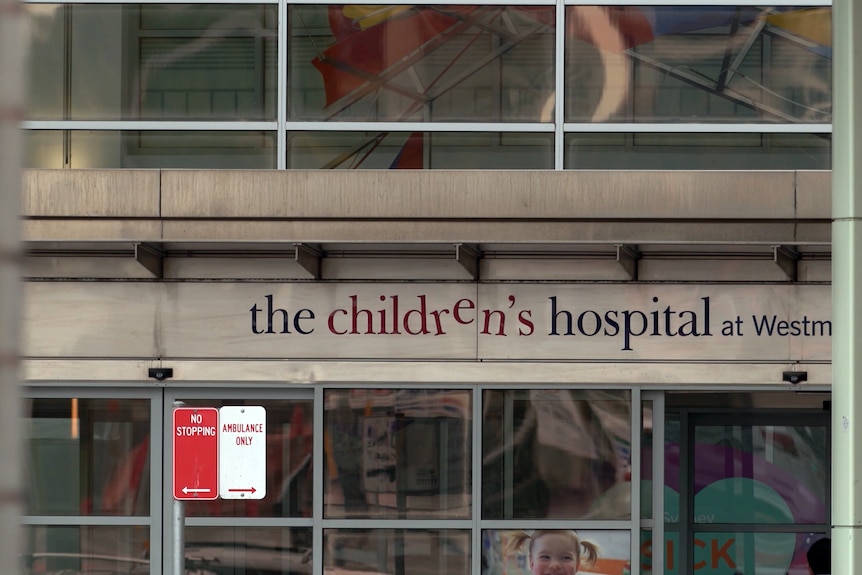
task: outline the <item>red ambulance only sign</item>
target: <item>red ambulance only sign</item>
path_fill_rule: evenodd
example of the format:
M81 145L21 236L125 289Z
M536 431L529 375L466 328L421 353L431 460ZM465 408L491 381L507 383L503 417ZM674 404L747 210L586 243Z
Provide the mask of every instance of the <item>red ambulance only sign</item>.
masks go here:
M210 500L218 498L218 437L219 412L216 408L175 408L173 414L173 495L176 500Z

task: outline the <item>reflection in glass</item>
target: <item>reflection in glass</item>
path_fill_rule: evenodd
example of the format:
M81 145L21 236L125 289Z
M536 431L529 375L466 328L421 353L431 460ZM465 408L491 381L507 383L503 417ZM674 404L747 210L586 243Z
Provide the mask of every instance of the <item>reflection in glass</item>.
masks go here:
M29 526L24 529L26 551L22 555L24 574L29 575L123 574L146 575L150 574L149 559L149 526Z
M307 120L524 122L553 121L554 108L554 7L546 6L293 5L289 7L288 72L288 107L290 120Z
M482 575L529 575L544 571L533 568L540 563L540 552L548 552L555 543L557 552L563 554L567 553L578 559L579 567L574 572L579 573L621 574L630 572L630 533L626 531L551 529L545 530L483 530L482 535ZM562 572L550 570L543 573ZM543 542L552 542L544 547Z
M822 426L802 426L794 427L759 425L729 425L725 426L697 426L695 432L694 466L695 480L694 523L746 523L771 524L822 523L826 521L828 501L826 497L827 489L828 454L827 429Z
M138 516L149 515L150 487L150 402L144 399L120 399L46 398L30 400L29 414L26 420L27 460L26 474L29 488L26 513L30 515L103 515Z
M327 390L325 398L324 433L326 464L324 483L325 517L406 518L469 518L471 486L471 392L466 390L354 389L350 390Z
M275 118L276 51L276 7L260 5L148 5L29 4L24 7L30 14L30 93L28 118L35 120L262 120Z
M378 132L289 132L287 140L287 168L299 169L553 169L553 134L540 133Z
M831 123L831 7L742 7L728 6L569 6L566 12L566 122L733 122Z
M641 401L641 447L642 451L641 464L641 487L640 491L641 503L640 517L643 519L653 519L652 482L652 470L653 464L652 460L653 424L653 402L648 400Z
M248 527L187 527L185 531L185 562L187 575L238 575L242 574L269 575L310 575L312 571L312 528Z
M624 519L630 517L630 474L631 416L630 393L625 391L542 390L486 390L483 395L482 494L483 519L556 518Z
M471 567L471 536L468 530L370 529L324 529L324 574L329 575L355 575L359 573L378 575L469 575Z
M822 170L831 168L831 134L729 133L568 133L565 138L565 169L691 170L738 170L761 169L786 170Z
M28 168L59 169L64 168L64 138L65 132L57 130L23 130L21 135L24 148L23 167Z
M275 169L276 136L274 132L222 131L139 131L78 130L74 131L25 131L26 148L25 167L34 168L110 169L117 168L185 168L208 169Z
M221 516L244 517L310 517L312 513L313 470L312 465L312 435L313 417L311 400L261 400L249 399L242 401L197 400L184 400L185 407L220 407L224 405L250 405L263 406L266 410L266 473L267 481L265 498L256 500L220 499L208 501L185 501L185 513L187 517L217 517Z

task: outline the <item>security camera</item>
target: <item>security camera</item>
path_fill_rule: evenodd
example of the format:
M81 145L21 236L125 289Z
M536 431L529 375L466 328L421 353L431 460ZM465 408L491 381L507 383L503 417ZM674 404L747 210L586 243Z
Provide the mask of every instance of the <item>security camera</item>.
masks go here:
M155 379L159 381L163 381L166 379L173 377L173 368L149 368L148 372L148 376Z
M807 377L808 375L806 371L786 371L782 373L782 378L784 382L788 382L792 384L796 384L807 381Z

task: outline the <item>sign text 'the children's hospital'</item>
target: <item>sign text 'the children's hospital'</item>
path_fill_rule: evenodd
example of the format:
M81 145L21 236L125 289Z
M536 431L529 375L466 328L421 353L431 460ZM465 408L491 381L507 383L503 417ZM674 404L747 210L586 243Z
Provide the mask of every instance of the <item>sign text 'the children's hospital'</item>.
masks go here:
M627 305L598 307L578 302L576 298L549 294L539 305L520 306L516 295L510 293L498 306L479 305L475 299L467 297L456 298L443 305L430 303L429 295L376 294L369 297L354 293L346 296L341 304L330 304L326 307L291 307L290 301L276 301L274 294L266 294L249 308L250 330L253 335L285 335L308 337L322 330L334 336L366 337L370 336L443 337L458 330L475 330L480 336L527 338L539 337L610 340L622 351L634 351L639 343L649 338L672 338L676 340L691 340L705 338L758 337L797 337L830 338L832 330L831 320L809 316L785 317L776 313L751 313L719 316L714 311L712 295L667 301L656 295L649 295Z

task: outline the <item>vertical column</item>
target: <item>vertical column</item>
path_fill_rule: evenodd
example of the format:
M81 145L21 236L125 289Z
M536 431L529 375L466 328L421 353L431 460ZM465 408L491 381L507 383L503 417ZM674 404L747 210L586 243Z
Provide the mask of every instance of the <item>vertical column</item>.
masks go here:
M20 516L23 512L22 445L21 406L19 389L20 249L19 238L21 142L20 123L23 119L24 85L24 11L18 0L0 0L0 112L0 449L4 462L0 467L0 542L0 573L20 574L21 535Z
M859 363L862 356L862 305L858 298L862 293L862 216L860 209L862 190L855 168L862 165L862 153L858 144L862 143L862 103L858 99L862 93L857 87L862 79L862 60L857 61L855 55L862 47L862 37L857 33L862 27L862 5L855 0L835 0L833 11L833 171L832 198L833 213L832 230L833 254L832 267L833 327L832 346L833 392L832 409L833 448L832 461L832 573L854 573L862 561L862 494L857 484L862 477L856 445L862 445L862 371Z

